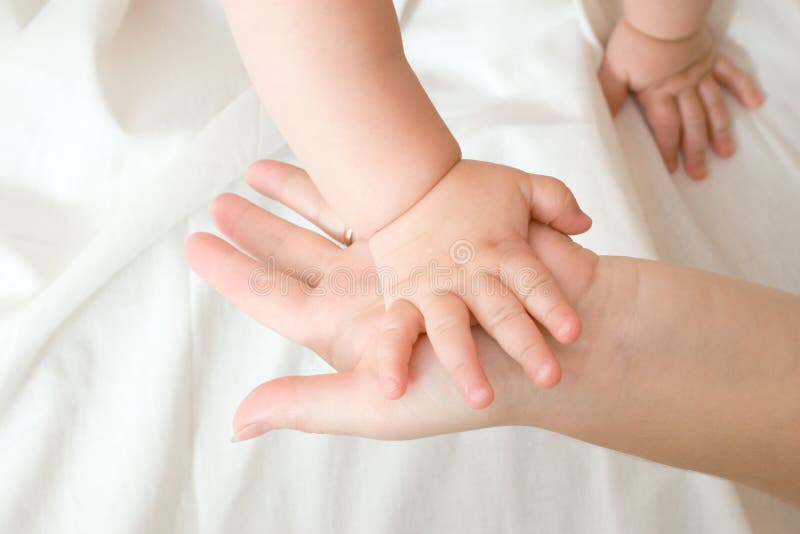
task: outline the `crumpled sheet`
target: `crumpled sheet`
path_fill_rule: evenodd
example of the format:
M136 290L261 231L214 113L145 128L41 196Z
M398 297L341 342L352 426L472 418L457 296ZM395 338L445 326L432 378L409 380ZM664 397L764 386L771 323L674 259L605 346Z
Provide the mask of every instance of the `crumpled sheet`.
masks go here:
M400 443L283 432L238 445L228 443L232 412L243 395L260 382L279 375L328 371L318 358L246 317L189 272L182 255L182 241L191 231L212 230L205 211L211 199L224 189L241 193L283 216L299 221L288 209L252 195L240 179L247 164L260 157L294 159L260 106L241 65L217 0L8 0L0 5L0 464L0 533L394 532L796 532L800 512L769 497L716 478L657 465L537 429L499 428ZM800 78L794 53L800 46L800 5L791 1L715 2L712 20L723 50L757 75L769 95L765 108L751 113L731 105L739 151L731 161L711 160L709 180L696 184L681 173L668 176L636 106L628 102L615 124L605 107L594 74L616 7L603 0L410 1L397 1L409 57L467 155L564 178L596 224L580 241L598 252L667 259L800 292L800 249L798 242Z

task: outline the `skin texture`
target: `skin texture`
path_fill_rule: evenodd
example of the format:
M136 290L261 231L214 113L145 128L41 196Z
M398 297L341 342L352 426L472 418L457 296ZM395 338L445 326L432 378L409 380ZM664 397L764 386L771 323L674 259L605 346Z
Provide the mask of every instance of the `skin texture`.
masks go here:
M382 341L378 347L380 383L389 399L401 396L406 387L408 362L416 336L425 332L467 403L474 408L483 408L492 401L492 389L479 364L470 329L470 313L526 371L534 383L541 387L553 387L561 377L558 363L532 318L537 319L559 342L572 343L580 334L580 320L558 287L552 274L533 252L527 240L528 223L533 219L569 234L582 233L590 227L591 221L581 210L568 188L555 178L528 174L509 167L483 162L463 160L457 164L426 196L401 217L369 239L369 249L375 265L383 272L390 273L383 286L387 310L381 325Z
M224 4L229 24L246 68L263 105L336 214L352 228L356 237L368 237L417 203L461 158L460 148L429 99L405 57L397 17L391 0L338 0L321 2L317 0L225 0Z
M628 4L636 4L630 1L626 6L626 13L618 22L606 46L604 57L598 76L612 114L616 114L630 92L641 106L667 168L673 173L678 167L678 156L682 154L686 172L693 179L704 179L707 175L705 152L710 145L720 157L730 157L736 150L730 131L731 127L730 119L723 97L723 88L731 92L745 108L753 109L762 106L764 98L751 77L738 68L731 60L716 51L709 31L700 18L695 28L687 34L676 29L687 29L687 21L668 23L674 25L673 34L683 36L676 40L658 38L641 30L628 20ZM660 26L637 12L640 26L652 29Z
M192 235L186 243L187 260L202 278L259 321L322 355L339 373L312 377L283 377L260 386L245 399L233 420L237 440L247 439L278 427L400 440L495 425L535 425L660 462L726 476L800 503L800 462L795 448L800 439L799 309L796 296L706 273L627 258L599 258L554 229L580 232L577 207L562 193L538 210L535 189L549 180L485 163L461 161L460 150L405 60L394 10L389 0L320 2L316 0L228 0L225 7L244 61L266 108L310 174L281 164L261 163L248 177L254 187L287 203L331 231L351 226L360 240L344 251L319 236L293 226L232 195L221 196L211 209L214 222L247 256L211 234ZM657 31L651 26L666 3L652 1L649 9L620 21L607 48L599 78L613 112L632 91L645 109L668 167L675 168L679 148L691 177L705 176L704 152L709 135L719 154L733 153L728 121L719 94L719 83L732 90L748 107L763 101L748 77L716 53L699 15L691 32L682 31L694 19L672 20ZM442 296L412 304L385 298L373 287L349 296L335 295L329 275L339 267L360 274L378 265L408 276L411 267L443 258L457 238L476 245L476 257L504 258L499 249L513 243L529 265L536 257L543 277L553 276L552 309L577 311L585 325L579 341L565 346L544 334L562 363L563 381L550 391L530 386L537 373L516 363L482 328L472 328L476 349L468 339L466 305L519 361L535 335L529 325L499 331L497 318L520 318L519 312L482 297L478 305ZM487 201L486 185L492 178L507 210L500 225L474 225L476 200ZM491 397L472 398L471 391L485 377L494 387L495 401L482 411L468 408L486 406ZM399 388L385 389L386 377L398 380ZM519 345L519 332L528 330L528 344ZM418 338L423 320L431 335ZM274 257L279 271L264 270ZM537 361L555 361L541 351ZM483 313L493 303L495 315Z
M623 10L626 20L639 31L660 40L683 40L695 33L702 24L711 6L711 0L623 0Z
M560 378L559 367L532 318L536 318L562 342L573 342L580 333L580 320L524 238L527 226L534 219L569 233L585 232L591 224L565 186L553 178L536 176L496 165L461 160L460 148L431 103L406 60L393 4L388 0L320 2L316 0L226 0L226 12L244 63L265 107L312 178L332 212L352 228L355 238L368 238L373 264L383 272L393 273L404 298L391 288L384 288L386 313L381 325L380 382L386 397L397 398L406 390L408 358L417 336L425 330L468 405L482 409L492 403L493 391L480 366L469 327L469 311L510 353L524 364L532 380L542 387L552 387ZM521 288L506 283L503 296L481 289L465 292L442 290L425 277L414 284L412 274L435 264L448 271L451 281L459 271L471 276L476 269L505 270L512 278L525 268L536 270L536 280ZM475 262L457 263L449 252L461 242L474 249ZM475 224L478 215L494 224ZM536 289L547 293L545 299L531 293ZM493 282L505 283L502 277L492 276Z
M211 234L194 234L186 241L186 255L195 272L247 313L287 337L312 348L339 372L327 375L277 378L257 387L241 404L234 418L235 440L245 440L278 428L390 439L407 439L498 425L531 425L674 466L712 473L762 489L800 505L800 454L800 297L722 276L656 262L617 257L599 257L553 229L533 222L527 236L584 320L582 338L572 345L554 344L565 373L559 386L547 391L532 386L524 370L477 326L473 330L481 363L496 392L495 403L481 411L466 407L425 335L418 340L410 360L408 390L400 400L388 400L378 388L376 350L382 311L381 297L368 289L345 297L329 290L329 277L317 277L319 294L309 297L300 278L288 276L288 292L254 292L251 274L275 257L279 269L293 268L298 273L311 264L326 272L345 267L358 274L371 265L364 242L343 250L319 235L292 225L234 195L224 194L214 202L210 215L221 231L249 256ZM301 169L275 162L261 162L251 169L247 181L257 190L276 196L293 208L325 205ZM317 213L303 213L313 221Z

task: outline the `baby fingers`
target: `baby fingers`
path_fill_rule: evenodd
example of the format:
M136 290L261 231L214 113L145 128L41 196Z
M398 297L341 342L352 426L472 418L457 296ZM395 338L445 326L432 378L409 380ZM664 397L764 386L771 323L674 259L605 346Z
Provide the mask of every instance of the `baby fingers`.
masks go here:
M737 67L731 60L724 56L720 55L716 60L713 67L713 76L727 89L732 92L743 105L748 108L757 108L763 103L764 97L752 78L746 73Z
M539 175L528 175L521 180L520 187L528 202L532 218L537 221L549 225L555 229L571 235L583 233L591 227L592 222L590 217L582 211L571 190L561 181L554 177Z
M408 380L408 366L414 343L423 329L422 318L415 306L406 300L398 300L391 303L384 314L381 329L381 333L377 351L378 361L378 375L382 391L388 399L397 399L404 394Z
M493 390L479 362L470 324L469 312L463 300L452 293L441 295L431 295L421 302L420 310L424 318L425 328L429 339L441 363L453 380L466 403L473 408L483 408L491 404L493 397Z
M663 97L640 99L646 112L647 119L653 132L654 137L666 166L671 173L678 169L678 153L681 136L681 115L676 100L670 95Z
M505 352L520 364L526 373L538 387L549 388L557 384L560 379L560 367L552 351L532 319L515 295L497 277L488 276L479 294L468 293L467 302L475 317L486 332L494 338Z
M684 159L684 165L687 173L692 179L699 180L705 178L707 174L705 159L705 153L708 143L707 121L704 108L697 93L694 88L690 88L679 94L678 101L683 127L682 148Z
M581 329L581 323L577 314L561 291L552 274L528 248L512 250L504 255L499 263L503 274L510 288L514 292L530 315L545 327L555 339L562 343L572 343L579 337Z
M712 76L707 76L700 81L698 87L698 91L706 111L708 120L708 129L712 144L717 154L723 157L729 157L734 153L735 149L730 133L730 120L721 89Z

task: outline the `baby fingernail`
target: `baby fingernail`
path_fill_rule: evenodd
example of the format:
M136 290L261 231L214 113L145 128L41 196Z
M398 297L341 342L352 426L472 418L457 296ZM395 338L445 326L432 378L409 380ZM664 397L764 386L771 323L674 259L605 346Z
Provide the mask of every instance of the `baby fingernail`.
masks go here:
M695 161L687 164L687 171L690 176L696 179L700 179L706 176L707 170L704 162Z
M535 378L537 384L541 385L546 387L549 383L550 376L552 371L552 365L548 363L544 363L539 369L536 373Z
M564 320L558 330L558 336L561 340L569 336L573 328L571 319L566 319L568 320Z
M391 395L396 394L400 389L400 383L395 378L386 378L382 379L382 387L384 392Z
M730 155L735 151L735 147L731 139L727 138L719 141L718 146L718 151L724 155Z
M235 433L231 440L232 443L248 440L264 434L272 429L269 425L262 423L254 423L246 426L239 431Z
M468 396L469 399L472 404L481 406L490 400L491 396L491 392L488 387L482 386L475 386L470 389Z

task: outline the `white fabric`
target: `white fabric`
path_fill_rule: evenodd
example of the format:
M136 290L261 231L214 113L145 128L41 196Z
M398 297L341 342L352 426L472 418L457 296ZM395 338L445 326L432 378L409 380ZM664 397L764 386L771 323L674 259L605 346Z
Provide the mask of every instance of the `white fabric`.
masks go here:
M182 255L182 240L192 231L211 230L205 208L216 193L228 189L253 197L240 178L247 164L260 157L292 158L249 87L217 0L7 0L0 4L0 515L0 533L395 532L796 532L800 512L771 498L712 477L660 466L535 429L500 428L401 443L279 432L249 443L229 444L231 415L239 400L256 384L278 375L327 371L317 357L248 319L189 272ZM612 123L594 77L600 51L591 24L603 36L612 21L608 7L588 0L584 6L556 0L398 2L410 59L468 155L563 177L596 222L582 242L599 252L665 258L800 292L797 200L800 196L800 149L795 138L800 117L800 83L794 55L800 46L800 6L795 2L716 2L713 20L723 50L756 74L770 96L764 109L748 113L731 104L740 151L731 161L710 160L710 179L700 184L665 173L644 123L631 102ZM283 207L257 199L281 215L299 219Z

